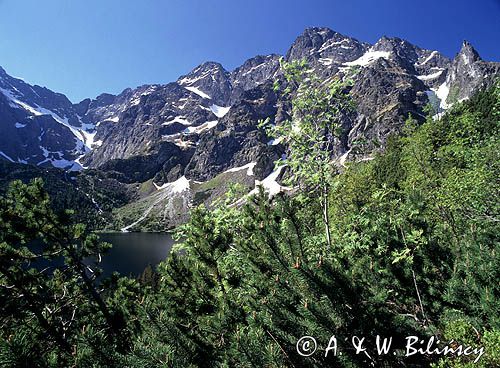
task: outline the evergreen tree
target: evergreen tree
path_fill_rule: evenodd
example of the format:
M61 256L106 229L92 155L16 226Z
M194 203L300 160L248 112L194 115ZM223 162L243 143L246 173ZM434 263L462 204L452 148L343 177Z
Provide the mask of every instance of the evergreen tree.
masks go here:
M84 225L72 223L69 212L58 214L51 209L49 197L44 190L42 181L37 179L28 185L17 181L13 182L6 196L0 199L0 261L1 325L0 364L7 366L11 365L26 366L26 362L36 366L70 366L89 359L110 366L119 365L119 353L125 353L130 338L125 313L125 305L118 303L114 305L106 300L102 286L97 281L100 270L92 265L90 258L100 259L102 253L109 249L109 244L100 242L97 236L86 233ZM114 287L105 290L116 298L126 288L132 286L120 280Z

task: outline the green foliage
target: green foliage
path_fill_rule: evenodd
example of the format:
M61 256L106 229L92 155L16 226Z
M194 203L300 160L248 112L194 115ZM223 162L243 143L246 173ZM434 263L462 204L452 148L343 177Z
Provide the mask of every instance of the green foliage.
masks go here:
M95 281L101 271L90 263L108 249L110 245L99 241L96 235L89 234L84 225L72 223L70 212L57 213L52 210L51 203L41 180L36 179L28 185L16 180L12 183L5 197L0 198L0 356L0 366L110 366L119 365L120 356L127 348L132 329L126 316L130 311L130 304L133 300L133 282L122 280L99 285ZM108 293L106 300L100 287Z
M288 149L286 158L276 164L285 164L291 168L293 174L290 178L291 184L303 184L307 190L314 190L330 183L335 172L332 162L332 151L335 140L340 137L342 120L352 108L352 103L346 91L350 83L335 79L326 83L307 68L307 64L304 60L288 62L281 61L281 68L285 78L286 84L282 86L276 85L283 95L291 99L292 105L292 118L276 125L270 125L268 121L261 122L261 125L266 127L269 135L280 140Z
M500 280L498 166L500 106L499 86L493 88L456 107L439 120L428 119L421 127L409 120L402 137L391 137L384 152L368 162L350 165L342 175L333 175L329 155L318 156L332 173L309 177L310 163L297 161L296 173L308 184L300 195L269 198L262 191L240 207L233 205L240 188L235 188L210 211L202 206L195 209L188 224L178 229L179 243L156 271L146 270L138 282L116 278L102 284L103 293L85 271L83 260L107 248L81 226L50 210L50 201L38 180L28 186L15 182L8 194L0 200L0 287L1 299L0 366L77 367L355 367L378 366L491 367L500 366ZM483 358L474 366L471 357L420 355L404 358L404 337L412 335L439 338L486 349ZM365 356L343 346L343 355L324 355L324 348L333 334L342 342L354 335L367 337L367 346L374 346L375 335L392 336L397 355L378 355L372 347ZM318 352L309 358L298 355L295 345L303 335L315 336L320 346ZM50 273L31 266L36 258L52 261L62 256L63 266L53 267ZM286 65L288 83L303 81L302 64ZM311 88L309 101L297 101L307 111L323 93ZM314 150L319 134L312 139L296 136L297 142ZM325 248L324 224L328 220L332 246ZM330 129L338 117L324 115L325 129ZM318 196L313 186L325 188L323 180L328 179L327 191ZM314 125L312 117L298 113L301 122ZM294 138L293 125L288 126L284 139ZM30 241L42 240L41 250L32 249ZM312 154L304 149L295 158Z
M241 209L233 208L228 203L211 212L201 208L194 212L192 221L182 229L183 253L174 253L160 269L160 291L154 293L147 310L158 310L157 322L166 342L158 343L151 350L163 352L173 366L195 366L202 361L209 366L353 366L418 364L426 367L433 361L440 366L466 366L471 362L460 358L425 356L405 359L400 356L379 356L370 350L372 359L346 351L341 358L316 354L313 359L299 356L295 350L295 343L302 335L312 335L325 344L332 334L342 338L358 334L363 336L390 335L400 344L395 347L402 350L404 337L411 335L428 336L435 335L475 346L485 346L486 352L480 363L484 366L498 365L499 266L497 212L498 208L498 114L498 88L480 94L465 104L460 105L440 120L429 119L421 128L409 120L403 138L390 138L385 152L370 162L353 165L343 174L332 178L328 195L332 248L325 252L322 230L322 201L314 195L301 195L290 198L280 196L271 201L262 193ZM468 321L465 329L456 316ZM291 73L292 78L301 79L298 74Z
M111 209L122 206L129 201L130 195L127 190L126 186L111 178L107 174L93 170L86 170L82 172L74 172L70 173L54 168L42 168L30 165L11 163L5 160L0 160L0 194L5 196L12 181L19 180L26 184L36 178L43 177L43 188L49 195L52 208L56 210L75 209L71 216L73 221L85 223L89 229L103 229L111 220Z
M308 68L305 60L285 62L281 58L280 63L286 84L283 88L282 94L291 100L292 108L292 118L274 125L269 125L269 120L261 122L261 126L265 126L269 135L282 142L287 148L286 158L278 161L276 165L287 165L291 171L291 175L288 180L290 184L300 185L305 194L320 194L325 228L325 235L328 247L332 247L328 211L328 195L333 179L337 172L332 161L333 148L342 133L342 122L354 106L346 91L349 83L338 79L323 81ZM274 87L279 90L278 84Z

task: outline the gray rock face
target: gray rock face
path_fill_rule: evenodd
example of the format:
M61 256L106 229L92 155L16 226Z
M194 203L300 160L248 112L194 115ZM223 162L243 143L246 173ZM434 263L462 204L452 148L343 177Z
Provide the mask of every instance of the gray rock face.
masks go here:
M359 41L353 38L342 35L327 28L308 28L296 40L286 54L287 61L305 59L310 63L319 63L325 66L329 66L335 64L340 64L355 60L364 54L370 45Z
M275 113L269 110L267 115L252 110L247 112L246 122L239 122L226 129L226 122L244 116L235 114L245 103L249 109L251 96L257 96L259 92L245 94L253 89L259 89L262 84L267 83L267 91L272 92L272 86L268 84L279 69L279 57L275 55L253 57L231 73L224 70L220 64L211 62L202 64L176 82L161 86L144 86L134 90L126 90L118 96L102 95L95 100L79 103L87 108L84 119L95 122L97 132L95 139L104 143L88 154L82 161L85 165L115 172L125 180L131 181L139 179L146 180L154 176L155 182L162 183L177 179L182 175L199 178L211 178L234 163L256 159L260 150L252 146L255 142L254 135L264 142L263 132L257 132L257 116L264 118ZM143 176L131 174L132 170L126 166L134 166L143 161L138 158L143 156L155 162L160 158L165 159L165 165L154 164L155 168L162 167L155 173L149 170ZM214 132L225 131L226 138L219 142L223 146L217 157L225 163L220 165L215 163L215 157L209 161L207 150L217 142L209 142ZM268 104L274 102L266 95L255 98ZM236 132L239 140L246 140L241 146L228 131ZM232 159L232 154L238 154L240 150L246 150L239 159ZM168 148L169 155L175 151L175 155L167 159L163 151ZM240 128L245 124L248 125L242 132ZM229 156L224 152L231 152Z
M500 71L500 62L486 62L482 60L477 52L470 43L464 41L460 51L453 60L447 74L445 84L449 90L445 100L448 105L469 98L473 92L483 87L489 86L494 80L494 76L499 75Z
M231 88L230 75L220 64L215 62L206 62L198 67L188 74L179 78L177 82L181 86L194 92L205 98L212 100L216 104L224 106L229 102L232 86Z
M230 75L232 90L232 94L230 102L234 103L240 100L243 93L256 87L276 77L279 70L279 62L280 56L273 54L274 55L261 56L257 56L248 60L241 66L235 69Z
M19 79L10 76L0 67L0 125L2 132L0 136L0 157L12 162L25 163L42 166L54 166L67 169L76 169L81 167L73 161L91 149L91 127L85 125L78 114L77 109L64 95L52 92L46 88L38 86L32 86Z
M356 116L351 126L347 128L348 141L346 149L353 149L352 154L367 154L384 146L387 138L400 130L409 113L418 119L421 115L423 107L428 100L424 90L428 89L421 80L410 74L397 61L380 58L367 68L362 68L356 78L351 92L356 105Z
M361 42L353 38L342 35L327 28L308 28L297 38L288 51L285 58L288 61L305 59L308 63L309 67L320 77L326 79L336 75L341 69L344 63L355 61L364 55L371 45Z
M223 117L215 128L201 135L194 154L185 171L186 177L201 181L205 181L230 168L242 166L251 162L256 162L257 164L254 170L257 179L261 179L271 172L273 167L273 162L279 158L279 148L267 144L268 140L263 131L257 128L257 121L273 115L277 112L275 105L277 100L271 85L267 83L244 93L240 101L232 106L227 115Z
M35 110L39 110L39 115L45 112L42 110L49 110L53 113L63 118L67 118L69 124L77 127L82 126L74 105L69 101L67 97L62 94L54 92L46 88L35 85L32 86L20 79L9 76L4 69L0 67L0 86L5 97L11 97L11 103L15 105L17 100L26 103ZM21 104L13 108L24 108ZM33 114L34 112L24 109L29 113Z

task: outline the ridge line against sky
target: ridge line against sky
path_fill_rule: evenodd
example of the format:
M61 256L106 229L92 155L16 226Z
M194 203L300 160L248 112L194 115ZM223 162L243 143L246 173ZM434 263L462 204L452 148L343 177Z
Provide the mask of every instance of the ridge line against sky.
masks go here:
M469 1L457 0L406 2L391 0L375 2L367 0L312 0L306 1L286 0L240 2L227 0L213 0L209 2L198 0L105 0L68 1L60 0L0 0L0 65L10 74L66 95L74 102L106 92L116 94L129 87L133 88L140 85L171 82L205 61L217 61L230 71L252 56L274 53L284 55L295 39L308 27L322 26L365 42L374 43L384 35L405 39L420 47L439 51L450 58L459 51L463 40L468 40L485 60L500 61L500 0L481 0L473 4Z

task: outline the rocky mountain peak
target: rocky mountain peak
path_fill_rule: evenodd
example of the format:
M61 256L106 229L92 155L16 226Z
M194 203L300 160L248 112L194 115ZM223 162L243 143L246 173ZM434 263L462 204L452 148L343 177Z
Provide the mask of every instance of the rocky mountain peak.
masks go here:
M496 62L486 62L481 59L478 53L469 42L464 41L460 51L453 60L449 68L443 89L446 89L446 96L443 100L449 105L462 101L471 96L473 92L491 85L495 80L494 76L499 74L500 70L500 63Z
M383 36L378 40L372 48L373 51L389 52L393 57L397 57L408 62L408 64L412 64L416 62L419 57L419 53L420 49L407 41L397 37L393 37Z
M231 94L230 73L219 63L210 61L200 65L186 75L180 77L177 81L178 84L203 98L211 99L216 103L220 105L224 105L228 103Z
M236 68L232 73L238 74L238 72L244 70L248 71L250 69L267 62L274 60L278 60L281 56L277 54L271 54L267 55L258 55L247 60L239 67Z
M199 65L190 72L186 76L200 75L208 72L213 74L220 73L227 73L227 72L221 64L217 62L213 61L208 61ZM182 76L181 78L178 79L182 79Z
M98 96L97 96L95 100L91 100L92 103L96 105L95 106L99 107L102 106L106 106L112 104L114 100L116 97L115 95L107 93L103 93Z
M293 60L304 59L312 65L314 69L324 69L325 65L329 69L331 67L338 66L344 63L353 61L361 57L371 45L360 42L355 39L334 31L328 28L307 28L295 41L287 53L286 60Z
M327 27L308 27L303 31L302 36L312 38L320 37L324 41L333 37L333 36L338 33ZM301 37L300 35L299 38Z
M464 64L471 64L477 61L481 61L479 54L475 49L468 41L464 40L460 51L457 56L457 58L461 58Z
M313 27L305 29L303 33L296 39L288 51L286 55L286 60L295 60L304 58L308 58L314 51L318 51L327 41L333 38L338 34L336 32L328 28Z

